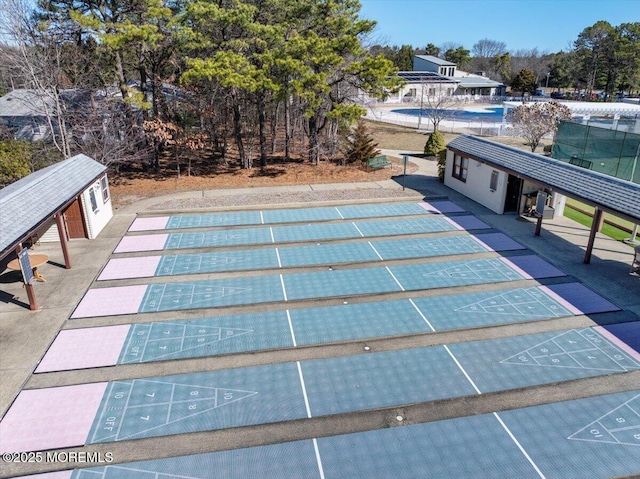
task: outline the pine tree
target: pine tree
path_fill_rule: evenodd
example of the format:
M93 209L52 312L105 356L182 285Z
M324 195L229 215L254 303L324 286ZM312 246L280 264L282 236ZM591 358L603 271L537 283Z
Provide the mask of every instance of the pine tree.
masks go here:
M368 130L364 121L359 120L354 128L346 139L345 158L345 164L366 163L368 159L379 155L380 151L376 148L378 144L373 139Z
M429 137L425 145L424 150L424 154L428 156L437 156L441 151L446 149L445 139L443 134L439 131L434 131Z

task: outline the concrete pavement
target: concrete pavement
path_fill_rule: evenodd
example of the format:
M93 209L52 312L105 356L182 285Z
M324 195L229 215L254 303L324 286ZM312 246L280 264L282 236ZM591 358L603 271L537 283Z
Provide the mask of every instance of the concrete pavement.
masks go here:
M299 349L125 366L33 375L33 371L60 330L139 321L131 316L69 320L71 313L109 258L113 250L138 213L149 213L149 208L166 201L166 196L141 201L117 211L113 219L96 240L77 240L70 243L72 269L66 271L59 244L43 243L35 250L50 255L50 263L40 268L48 282L35 284L40 310L28 311L26 293L20 282L20 272L5 272L0 277L0 415L4 415L19 392L26 389L254 365L362 353L362 342L314 346ZM435 161L411 156L419 170L407 177L368 184L342 184L191 192L172 195L173 199L234 194L262 194L272 192L339 190L353 188L398 190L403 184L420 198L447 197L490 225L500 230L623 309L621 313L605 314L607 320L623 321L640 320L640 279L628 274L633 254L632 247L598 234L591 263L585 266L583 259L589 233L588 229L563 217L545 220L541 236L534 236L535 221L515 215L497 215L445 186L437 180ZM113 451L118 462L239 447L385 427L396 414L408 415L418 422L522 406L636 388L640 381L640 371L580 380L569 384L534 387L526 394L510 391L469 399L455 399L436 404L424 403L403 407L349 414L345 417L332 417L211 432L141 440L132 449L127 442L88 446L74 450ZM594 319L584 316L572 318L406 337L383 338L371 342L373 348L380 351L594 325ZM0 476L44 471L47 464L10 464L0 472ZM199 317L205 313L184 311L180 317ZM383 154L399 156L404 152L384 150ZM175 316L161 313L159 319Z

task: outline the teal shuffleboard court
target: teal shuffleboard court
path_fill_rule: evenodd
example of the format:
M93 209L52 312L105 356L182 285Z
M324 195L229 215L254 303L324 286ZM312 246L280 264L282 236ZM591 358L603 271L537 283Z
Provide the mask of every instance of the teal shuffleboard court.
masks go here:
M91 444L218 429L302 418L307 416L298 369L295 363L286 363L259 367L110 382L106 390L86 443Z
M295 343L291 333L287 313L282 311L251 314L235 315L189 320L132 324L127 336L118 359L118 364L125 364L227 354L241 352L292 347Z
M342 243L324 243L315 245L257 249L235 250L205 253L162 255L154 276L163 276L231 271L270 269L319 265L333 265L343 263L370 262L391 259L402 259L478 253L490 251L484 245L468 235L433 238L414 238L379 241Z
M436 400L566 381L640 369L640 358L593 328L438 346L364 354L200 373L110 382L88 438L88 443L106 442L200 431L357 411Z
M492 325L531 321L566 316L571 316L576 314L538 287L499 290L486 292L423 298L417 298L413 300L416 305L425 315L429 323L435 330L462 329L488 325Z
M399 204L378 204L307 208L233 212L228 212L197 214L175 215L170 216L164 229L181 229L224 226L245 226L252 225L334 220L392 216L425 215L433 214L417 203L401 203Z
M148 285L141 303L137 312L145 312L164 311L237 305L266 302L282 301L285 299L279 276L257 276L249 278L230 278L222 280L213 280L193 282L157 284ZM112 300L117 301L117 296Z
M598 328L581 328L554 332L448 345L451 352L474 382L479 391L483 393L519 388L540 384L561 382L586 377L626 372L640 369L640 354L632 352L623 346L616 344L600 333ZM636 331L640 332L640 323Z
M372 338L424 333L432 331L476 327L570 316L574 314L538 287L483 292L379 302L349 304L269 312L234 315L187 320L158 322L132 325L121 351L118 364L143 362L225 354Z
M255 270L276 268L280 267L276 249L261 249L205 253L172 255L162 255L154 276L164 276L218 272Z
M525 279L524 275L499 258L468 261L449 261L434 263L403 265L390 268L378 267L260 276L175 283L153 284L148 286L138 310L140 312L166 311L196 308L203 308L282 301L359 295L480 284ZM112 288L114 295L111 301L117 301L116 288ZM104 293L110 290L104 287Z
M639 438L634 436L640 429L640 390L507 411L393 428L228 451L99 467L73 471L72 479L161 478L210 478L213 474L230 479L243 479L257 477L268 479L331 478L371 479L376 477L405 479L426 478L458 479L462 478L487 479L517 478L530 479L605 479L636 474L640 469L640 456L637 452Z
M391 220L374 220L355 222L316 224L247 228L199 232L169 233L163 249L178 249L229 246L251 245L305 241L316 241L381 236L393 236L409 234L443 232L460 230L452 222L445 218L427 215L427 217L408 220L395 219Z

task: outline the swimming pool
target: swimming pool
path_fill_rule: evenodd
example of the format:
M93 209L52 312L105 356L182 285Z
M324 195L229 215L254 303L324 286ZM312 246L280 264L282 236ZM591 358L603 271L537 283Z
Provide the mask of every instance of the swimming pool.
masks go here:
M443 119L468 122L484 122L501 123L503 120L503 107L491 107L489 108L485 108L484 111L474 111L457 109L455 110L448 110ZM431 116L431 108L401 108L392 110L392 112L402 114L413 116L420 116L420 111L425 119Z

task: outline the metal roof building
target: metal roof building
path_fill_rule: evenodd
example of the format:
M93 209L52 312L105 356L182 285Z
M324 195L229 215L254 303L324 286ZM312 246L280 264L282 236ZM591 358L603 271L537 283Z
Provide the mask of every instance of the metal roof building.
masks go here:
M595 232L599 229L603 211L636 223L640 223L640 185L629 181L610 176L551 158L469 135L460 135L446 146L452 152L480 163L489 165L504 172L565 196L573 198L593 206L595 210L590 242L585 259L588 262L595 237Z
M92 183L106 171L105 166L84 155L78 155L40 170L0 190L0 259L13 251L18 244L25 240L43 224L71 203Z

